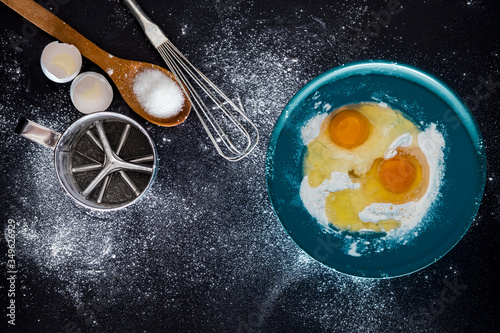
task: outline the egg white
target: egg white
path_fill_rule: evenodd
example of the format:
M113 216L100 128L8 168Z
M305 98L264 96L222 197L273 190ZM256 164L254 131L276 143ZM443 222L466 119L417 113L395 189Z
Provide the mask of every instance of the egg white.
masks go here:
M426 130L418 135L418 143L429 164L429 183L427 191L422 198L416 202L409 202L404 204L396 205L389 203L373 203L366 207L359 215L360 219L364 222L376 222L387 219L393 219L401 222L401 228L406 229L414 228L423 218L438 196L444 173L444 153L445 141L443 136L437 129L435 124L431 124ZM391 152L397 144L397 139L387 151L387 158L391 158Z
M401 227L390 232L401 232L415 227L423 218L438 196L444 172L444 153L445 141L443 136L437 129L436 124L431 124L426 130L418 134L418 144L429 164L429 184L426 192L422 198L416 202L409 202L398 205L390 203L372 203L357 215L364 222L376 222L389 219L401 222ZM307 176L303 178L300 188L300 197L307 211L323 226L328 227L329 223L325 209L325 200L330 193L347 189L359 188L360 183L353 183L347 172L333 171L329 180L325 179L322 184L315 188L311 188ZM302 136L303 142L306 146L311 142L322 132L321 127L328 114L320 114L310 120L302 129ZM388 147L383 155L385 160L394 157L398 148L411 146L413 137L410 133L405 133L393 141ZM372 230L364 229L360 232L375 232Z

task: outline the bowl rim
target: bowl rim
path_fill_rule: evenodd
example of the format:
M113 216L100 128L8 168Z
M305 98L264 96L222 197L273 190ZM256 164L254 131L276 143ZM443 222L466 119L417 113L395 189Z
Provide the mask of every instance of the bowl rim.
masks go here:
M478 212L484 193L487 171L487 165L486 154L482 136L478 125L472 113L461 98L443 81L422 69L405 63L386 60L363 60L341 65L328 70L317 76L304 85L289 101L282 111L275 124L267 147L265 173L268 196L275 214L288 235L297 246L314 260L335 271L346 275L371 279L381 279L401 277L417 272L431 265L440 259L453 249L463 237L472 224ZM279 216L274 203L270 186L273 178L274 166L274 155L278 138L290 114L300 102L326 83L341 80L354 75L384 75L396 77L416 83L432 92L449 105L451 109L459 118L466 129L477 152L477 156L482 170L480 187L475 202L475 206L467 224L461 236L445 251L433 260L417 267L412 267L405 273L383 276L368 276L357 275L352 272L340 270L325 263L311 255L297 243Z

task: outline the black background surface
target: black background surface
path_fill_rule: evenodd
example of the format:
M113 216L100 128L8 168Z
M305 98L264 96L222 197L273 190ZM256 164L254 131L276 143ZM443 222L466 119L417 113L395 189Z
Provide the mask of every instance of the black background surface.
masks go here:
M373 13L388 7L385 1L161 1L143 0L139 4L187 56L231 96L238 96L261 132L261 142L249 158L233 165L217 156L194 113L176 128L163 128L147 123L132 112L116 92L111 109L130 116L144 126L158 146L161 167L150 193L138 204L114 213L95 213L77 206L66 196L57 180L50 151L12 133L20 115L61 132L82 115L70 103L69 84L55 84L45 78L38 61L44 46L54 38L34 29L4 5L0 5L0 130L2 165L0 179L1 224L4 231L10 219L15 221L17 233L16 326L7 325L7 250L5 238L1 240L3 281L0 285L1 326L17 332L429 332L497 332L500 324L498 271L500 240L499 209L500 43L500 11L494 1L469 0L427 1L400 1L404 9L387 20L386 27L375 28ZM308 258L287 236L271 208L265 184L265 152L272 128L286 102L307 82L328 69L353 60L386 59L418 66L448 83L469 105L483 134L488 158L488 173L484 199L474 222L462 241L440 261L409 276L387 280L367 280L341 275ZM163 64L161 60L121 1L44 0L59 17L106 51L123 58ZM85 58L82 71L104 72ZM366 34L366 26L373 30L367 41Z

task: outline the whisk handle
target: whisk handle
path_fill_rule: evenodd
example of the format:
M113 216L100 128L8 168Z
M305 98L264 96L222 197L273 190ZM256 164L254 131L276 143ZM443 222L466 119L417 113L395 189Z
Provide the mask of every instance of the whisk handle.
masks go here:
M167 38L158 26L152 22L149 18L140 7L135 0L122 0L125 4L130 10L133 15L139 23L141 27L152 44L157 48L162 44L168 40Z

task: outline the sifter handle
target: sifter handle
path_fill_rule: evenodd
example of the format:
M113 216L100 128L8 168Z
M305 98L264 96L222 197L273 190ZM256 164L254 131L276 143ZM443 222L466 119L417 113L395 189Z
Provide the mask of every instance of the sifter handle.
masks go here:
M51 149L54 150L61 136L61 134L27 119L23 117L21 117L15 130L15 132L22 136L42 145Z

